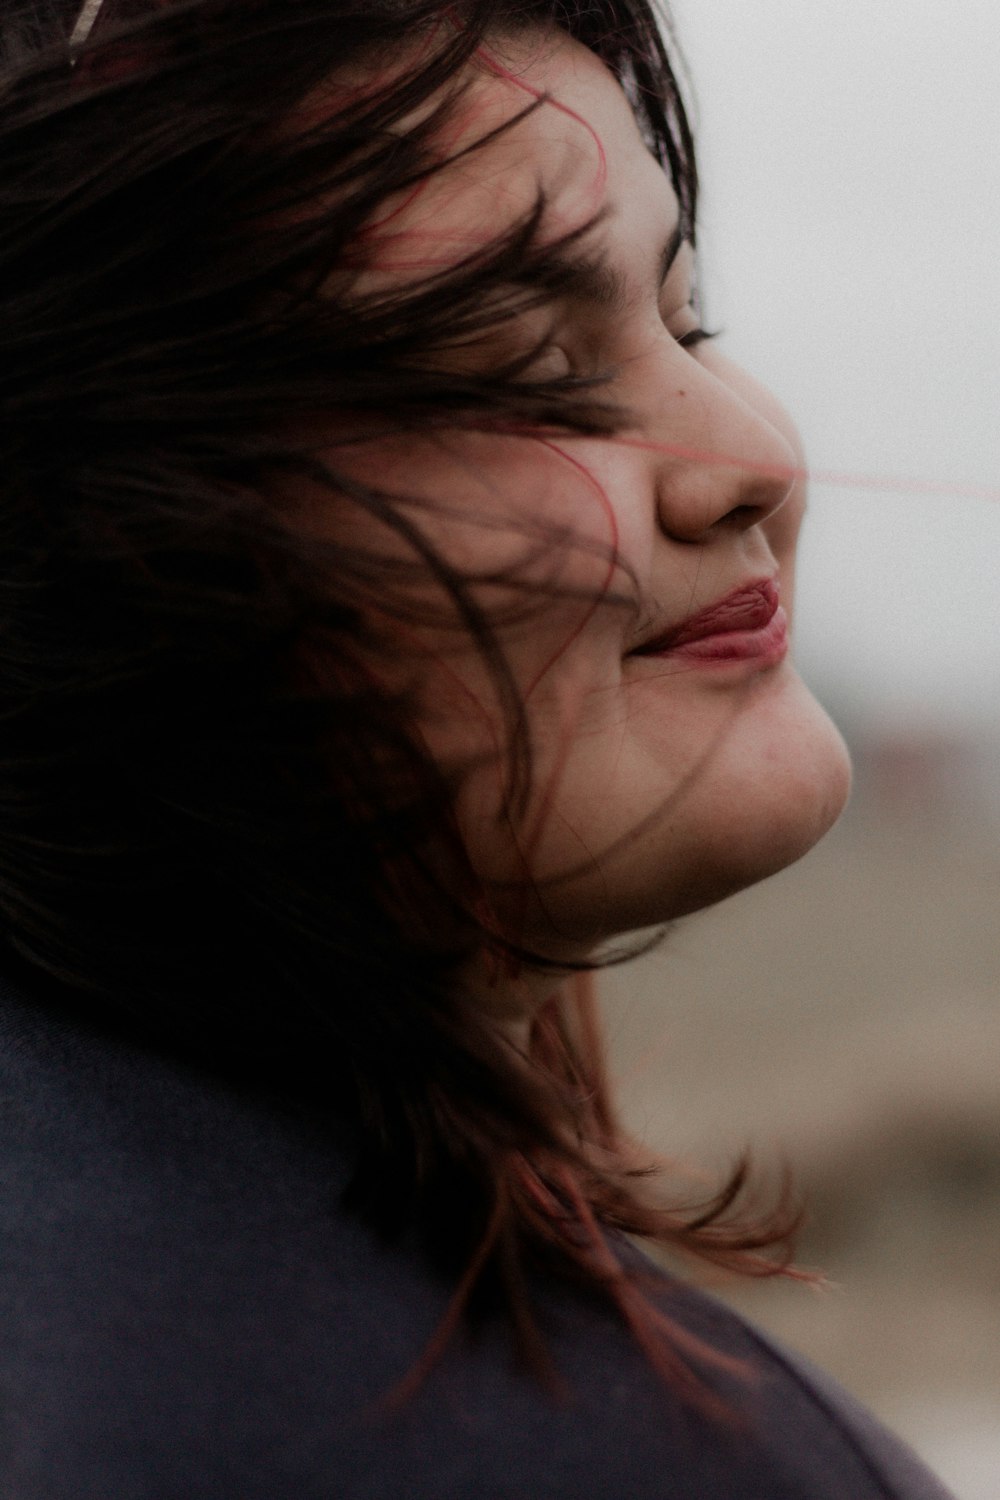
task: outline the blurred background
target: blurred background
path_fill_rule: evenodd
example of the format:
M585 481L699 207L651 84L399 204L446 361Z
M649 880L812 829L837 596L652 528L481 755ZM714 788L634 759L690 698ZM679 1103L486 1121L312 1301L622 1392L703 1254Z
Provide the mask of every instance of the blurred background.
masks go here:
M707 325L724 329L723 348L775 389L800 422L814 475L798 592L796 657L851 742L858 781L844 821L802 864L713 910L679 924L657 954L606 976L607 1015L633 1124L654 1144L712 1168L751 1143L760 1161L790 1160L811 1207L801 1260L828 1272L830 1290L765 1285L721 1293L839 1376L921 1451L962 1500L1000 1500L1000 163L1000 15L993 0L741 0L675 0L674 15L695 82L704 191L701 255Z

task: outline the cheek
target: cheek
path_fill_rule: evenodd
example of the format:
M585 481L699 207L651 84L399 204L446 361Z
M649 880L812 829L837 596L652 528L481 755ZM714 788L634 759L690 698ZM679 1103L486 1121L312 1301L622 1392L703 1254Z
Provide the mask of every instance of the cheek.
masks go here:
M549 828L564 776L616 688L626 630L633 618L635 588L619 559L620 521L595 473L573 454L548 441L469 433L443 435L424 442L378 441L330 451L329 465L389 494L399 528L353 509L345 540L366 550L384 581L367 607L375 641L371 670L390 692L403 692L414 705L423 748L456 785L458 819L474 865L485 880L521 882Z
M490 723L497 738L501 718L552 693L553 678L564 680L569 697L577 690L584 637L597 657L603 655L609 617L620 638L634 589L619 560L619 520L603 486L576 456L549 440L474 433L442 433L430 439L380 439L329 451L329 466L383 492L382 517L354 507L342 528L344 541L364 548L381 580L367 606L380 634L389 644L396 671L408 667L430 721ZM335 520L318 518L327 535L335 535Z
M562 910L565 872L585 863L589 873L594 849L622 830L603 821L603 803L621 797L619 750L623 741L621 690L621 616L610 606L593 611L581 627L578 603L575 610L549 610L535 622L530 639L503 640L513 696L501 701L494 676L485 662L472 660L463 663L461 689L456 693L453 680L430 675L422 730L427 749L452 779L456 820L469 861L487 892L496 922L514 941L552 940L546 915L552 897Z
M579 833L567 823L567 803L581 786L595 788L608 781L601 768L613 739L620 687L621 627L617 611L587 605L588 616L582 618L579 601L561 609L550 605L527 634L501 641L505 670L499 681L491 663L472 655L444 670L439 662L429 666L424 690L421 728L427 748L439 765L456 777L458 818L473 863L484 880L499 883L540 877L552 861L552 850L568 830L575 846Z

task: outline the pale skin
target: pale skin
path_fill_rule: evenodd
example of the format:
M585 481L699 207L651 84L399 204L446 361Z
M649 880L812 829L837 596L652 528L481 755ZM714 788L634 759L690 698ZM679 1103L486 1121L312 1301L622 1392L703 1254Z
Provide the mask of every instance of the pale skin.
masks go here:
M545 230L554 239L600 211L604 217L587 246L616 276L615 299L571 294L497 332L498 345L454 351L456 360L488 359L551 328L540 373L616 371L608 393L634 416L620 440L457 433L359 446L353 460L361 473L426 502L415 514L437 550L454 565L492 579L516 563L545 604L497 624L497 634L527 708L534 751L532 796L517 827L502 816L507 721L483 660L452 624L415 626L402 640L409 673L419 674L426 744L446 765L481 758L459 793L459 821L469 852L500 919L522 943L557 959L584 959L613 935L673 919L719 900L799 859L828 830L846 802L850 770L841 738L784 655L780 661L693 662L638 651L651 638L755 580L773 580L790 614L796 545L805 503L800 447L790 419L772 396L697 334L691 247L678 240L679 203L669 178L645 146L621 87L595 55L551 29L498 43L471 71L471 89L449 145L515 116L539 90L554 99L432 180L421 194L387 214L379 277L402 277L463 252L527 211L542 184L549 204ZM471 965L467 982L516 1039L556 980L483 960ZM515 596L484 582L483 602L501 610ZM396 556L398 540L374 533L373 544Z

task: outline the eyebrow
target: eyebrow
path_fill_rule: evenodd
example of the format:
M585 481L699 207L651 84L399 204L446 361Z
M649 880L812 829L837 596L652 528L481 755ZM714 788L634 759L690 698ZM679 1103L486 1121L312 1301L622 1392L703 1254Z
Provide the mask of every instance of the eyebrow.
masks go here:
M620 314L627 312L634 301L635 290L624 273L602 258L573 260L565 265L560 291L562 295L589 302L603 310ZM685 229L679 221L662 249L658 261L655 284L658 290L663 286L686 238Z

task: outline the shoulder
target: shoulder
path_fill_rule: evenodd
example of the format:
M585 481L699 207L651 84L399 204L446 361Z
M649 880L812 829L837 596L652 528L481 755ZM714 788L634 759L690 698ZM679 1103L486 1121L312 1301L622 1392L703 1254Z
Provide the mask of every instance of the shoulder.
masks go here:
M883 1484L886 1496L903 1497L907 1500L951 1500L950 1493L919 1459L912 1449L882 1424L855 1398L836 1381L801 1355L771 1341L756 1329L753 1334L761 1347L768 1350L809 1395L810 1399L844 1437L864 1458L872 1473Z
M541 1324L566 1388L556 1399L516 1366L502 1326L455 1337L413 1398L399 1407L386 1399L415 1365L444 1318L451 1293L405 1245L386 1246L339 1206L350 1163L347 1147L181 1064L81 1026L51 1007L34 1006L0 984L0 1188L4 1235L0 1264L0 1386L6 1393L0 1420L0 1489L13 1500L73 1493L75 1500L136 1500L153 1492L164 1500L268 1500L289 1493L301 1500L543 1500L942 1500L944 1491L845 1394L714 1301L668 1277L627 1246L621 1250L677 1323L740 1365L740 1373L707 1372L740 1419L729 1426L702 1417L654 1376L630 1335L608 1312L560 1285L539 1282L534 1289Z
M876 1495L889 1500L950 1500L950 1493L904 1442L886 1428L874 1415L828 1374L707 1294L683 1285L672 1291L670 1278L665 1278L665 1297L672 1298L676 1316L709 1344L741 1361L748 1373L744 1408L762 1453L792 1479L791 1495Z
M579 1312L576 1336L560 1341L568 1376L597 1433L595 1444L615 1443L619 1463L622 1447L641 1454L657 1478L635 1473L629 1495L710 1500L860 1500L949 1500L948 1492L908 1448L836 1382L714 1298L665 1273L629 1243L619 1251L657 1304L686 1332L723 1358L721 1366L702 1365L698 1372L732 1410L732 1422L702 1417L652 1380L629 1338L602 1326L596 1314ZM609 1478L608 1489L594 1492L610 1496L616 1492ZM602 1434L601 1411L610 1419ZM620 1399L616 1413L612 1392Z

